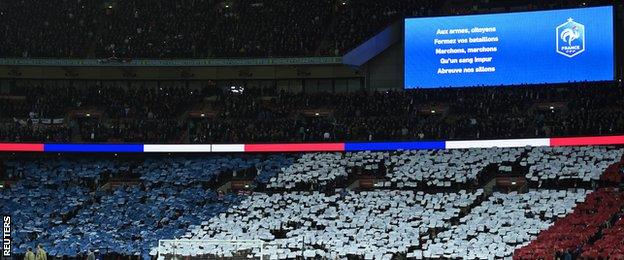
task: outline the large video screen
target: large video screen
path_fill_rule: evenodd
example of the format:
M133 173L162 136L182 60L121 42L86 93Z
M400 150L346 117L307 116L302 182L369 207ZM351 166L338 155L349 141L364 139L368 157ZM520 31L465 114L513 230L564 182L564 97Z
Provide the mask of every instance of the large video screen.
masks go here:
M404 88L420 88L491 86L572 82L579 81L601 81L614 79L614 55L613 8L609 6L586 8L497 14L405 19L404 49Z

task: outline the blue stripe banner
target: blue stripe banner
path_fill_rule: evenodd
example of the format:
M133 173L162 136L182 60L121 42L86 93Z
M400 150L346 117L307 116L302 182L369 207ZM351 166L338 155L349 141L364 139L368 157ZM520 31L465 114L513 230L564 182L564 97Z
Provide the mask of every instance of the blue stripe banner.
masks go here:
M435 149L445 149L445 141L431 141L429 142L381 142L359 143L345 143L345 151L377 151L400 150L412 150Z
M44 144L44 152L81 152L104 153L131 153L144 152L144 144Z

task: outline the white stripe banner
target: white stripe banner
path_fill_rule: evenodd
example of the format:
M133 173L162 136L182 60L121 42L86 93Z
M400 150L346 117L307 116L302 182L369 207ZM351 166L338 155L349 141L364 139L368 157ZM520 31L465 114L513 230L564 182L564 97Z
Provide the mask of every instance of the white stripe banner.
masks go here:
M211 144L144 144L144 152L167 152L178 153L191 152L189 153L196 152L211 152Z
M548 146L550 145L550 138L541 138L539 139L512 139L490 140L459 141L446 141L446 149L459 149L482 148L492 148L497 147L502 148L525 147L529 146L533 147Z
M213 144L212 147L212 152L244 152L245 150L245 145L243 144Z

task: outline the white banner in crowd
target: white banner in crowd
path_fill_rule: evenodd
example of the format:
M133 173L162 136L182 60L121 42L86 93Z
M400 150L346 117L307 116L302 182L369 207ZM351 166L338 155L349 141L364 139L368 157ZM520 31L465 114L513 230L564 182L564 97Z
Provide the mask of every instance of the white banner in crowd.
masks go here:
M29 120L33 125L42 124L48 124L46 125L55 124L61 124L65 123L63 118L51 119L39 119L35 118L29 119L21 119L13 118L13 121L23 126L27 126L29 124Z

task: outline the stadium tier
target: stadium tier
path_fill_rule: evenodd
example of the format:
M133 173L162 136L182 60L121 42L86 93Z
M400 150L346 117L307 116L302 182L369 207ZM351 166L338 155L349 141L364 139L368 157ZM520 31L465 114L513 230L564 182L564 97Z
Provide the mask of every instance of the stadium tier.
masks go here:
M507 88L479 88L343 93L328 94L273 92L259 93L252 89L242 95L210 86L185 87L184 81L174 82L180 86L170 88L154 86L134 88L122 85L135 83L124 81L102 87L103 82L94 81L72 84L68 82L18 80L0 92L0 140L7 142L54 143L86 142L173 143L255 143L290 142L456 140L533 138L573 136L614 135L624 132L624 92L615 82L581 83L552 86L519 86Z
M624 0L493 1L479 0L275 0L67 0L60 1L0 0L0 212L2 221L0 260L38 260L57 259L118 260L275 259L279 260L530 259L585 260L624 259Z
M560 160L560 165L603 168L621 162L624 150L613 147L592 146L556 148L509 148L444 151L421 151L292 154L206 155L189 157L116 159L64 157L55 160L19 158L5 160L5 186L2 191L2 211L13 218L15 253L22 253L41 242L50 255L75 257L85 253L88 248L97 249L100 255L141 255L145 258L173 254L170 247L158 247L158 239L175 239L197 241L233 241L260 240L267 243L262 252L271 259L290 259L298 256L328 258L361 257L375 259L398 257L419 258L487 258L508 257L518 250L514 257L532 259L525 254L543 252L527 248L548 246L550 239L542 239L556 227L584 212L596 212L586 208L599 201L606 211L600 215L586 215L596 223L594 229L585 229L585 239L598 233L605 221L618 219L624 204L616 198L617 205L605 204L604 200L620 193L616 190L594 192L580 188L607 184L581 175L568 176L575 184L562 184L556 189L544 189L536 182L527 182L528 192L524 193L491 190L491 180L510 174L498 169L506 165L512 166L516 176L550 174L520 164L538 155L546 159L555 152L577 154ZM222 256L236 254L233 248L218 243L198 248L192 242L175 246L179 256L204 255ZM225 195L219 185L236 179L247 179L253 192ZM363 176L375 176L376 184L370 188L353 188L354 180L364 181ZM429 174L406 174L404 169L419 160ZM587 240L573 240L568 236L565 251L586 244ZM598 254L604 245L587 253ZM556 249L538 254L553 255Z
M349 50L389 24L404 17L427 16L448 13L469 13L490 8L479 3L450 4L454 1L386 1L382 2L362 1L321 1L313 3L301 3L293 1L187 1L172 3L165 1L67 1L60 4L44 4L30 0L6 3L0 7L1 18L5 26L0 32L5 40L0 50L0 57L90 57L107 58L111 56L141 58L177 58L326 55L339 55ZM515 6L524 6L528 9L536 9L576 6L583 1L563 1L556 4L531 1L516 1ZM32 23L29 17L38 17L38 22Z

